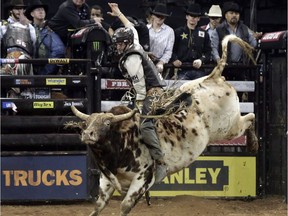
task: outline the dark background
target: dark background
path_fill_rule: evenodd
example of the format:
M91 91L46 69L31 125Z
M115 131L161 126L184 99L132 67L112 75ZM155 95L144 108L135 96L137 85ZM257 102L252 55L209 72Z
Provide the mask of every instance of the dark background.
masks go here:
M251 29L264 32L270 32L283 30L287 30L287 0L243 0L241 1L237 1L242 8L241 17L245 24L249 26ZM201 5L203 13L208 12L212 4L219 4L221 7L225 1L201 0L196 1L186 0L158 0L158 1L167 3L169 10L172 11L172 16L166 19L166 23L174 28L184 25L185 21L185 8L189 3L194 2L198 3ZM134 16L140 18L145 18L145 11L151 6L155 5L157 1L153 0L116 0L110 2L115 2L119 4L121 11L126 15ZM49 5L49 11L47 15L47 19L51 18L57 10L59 5L65 0L42 0L42 2ZM104 12L110 11L106 0L85 0L90 6L97 4L103 7ZM6 19L8 16L4 6L7 0L1 0L1 19ZM105 15L105 22L112 23L114 18L107 15ZM207 17L203 16L199 24L200 25L206 24L208 21ZM31 0L23 0L28 6Z

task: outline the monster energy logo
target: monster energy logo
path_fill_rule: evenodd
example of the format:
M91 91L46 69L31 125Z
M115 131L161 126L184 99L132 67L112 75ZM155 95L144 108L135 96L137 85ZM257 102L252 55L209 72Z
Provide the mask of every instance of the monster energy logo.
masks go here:
M99 50L100 48L100 42L98 41L94 41L93 44L93 50Z

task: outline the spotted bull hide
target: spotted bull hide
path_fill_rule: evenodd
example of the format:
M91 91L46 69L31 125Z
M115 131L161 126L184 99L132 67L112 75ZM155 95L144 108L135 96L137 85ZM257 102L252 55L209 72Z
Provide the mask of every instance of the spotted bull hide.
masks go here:
M209 76L203 77L199 79L187 82L176 91L175 95L185 92L191 94L192 104L169 115L164 118L157 119L155 124L161 147L165 154L164 159L169 168L169 175L186 167L198 158L208 144L221 140L233 139L244 134L245 131L251 127L255 117L252 112L244 116L240 116L240 107L238 97L235 90L221 75L226 63L227 43L231 41L238 43L247 51L251 47L235 36L232 35L225 38L223 42L223 54L222 59ZM98 215L108 202L115 190L116 190L125 196L121 204L121 215L127 215L146 191L152 186L154 182L155 166L147 148L143 142L139 128L140 120L140 114L135 110L131 110L126 107L122 106L113 107L110 112L104 113L94 113L90 115L84 114L72 106L72 110L74 114L84 121L78 125L82 130L81 135L82 142L90 146L94 154L101 173L99 191L99 196L97 200L95 209L90 215ZM257 141L255 135L250 129L250 137L254 138L254 145Z

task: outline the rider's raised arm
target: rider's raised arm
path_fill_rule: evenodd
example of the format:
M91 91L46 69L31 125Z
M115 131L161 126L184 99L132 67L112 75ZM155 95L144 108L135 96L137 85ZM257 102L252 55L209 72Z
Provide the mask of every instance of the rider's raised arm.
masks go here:
M125 27L131 28L132 32L133 30L134 38L134 44L139 44L139 38L137 30L134 27L134 26L120 10L117 3L108 3L111 9L111 12L106 12L110 15L116 17L118 17Z

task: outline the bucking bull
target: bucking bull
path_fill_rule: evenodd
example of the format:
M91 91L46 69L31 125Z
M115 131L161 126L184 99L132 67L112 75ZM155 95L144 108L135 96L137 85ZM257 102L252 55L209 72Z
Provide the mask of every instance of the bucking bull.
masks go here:
M174 92L175 98L184 93L189 95L191 103L167 115L162 115L156 119L155 127L160 140L162 150L165 154L164 159L168 167L168 175L176 172L188 166L199 157L209 143L213 143L222 140L230 140L238 137L246 133L248 146L252 150L257 151L258 147L257 138L253 129L253 124L255 116L252 112L241 117L239 101L236 90L229 84L221 74L226 64L227 58L227 48L228 42L234 42L240 45L249 57L253 60L252 48L246 43L234 35L230 35L223 39L222 46L223 52L221 60L218 64L208 76L186 82ZM127 215L143 195L154 183L155 165L153 160L150 155L148 150L142 139L139 127L141 114L136 110L132 110L124 106L119 106L113 107L108 113L95 113L88 115L81 112L72 106L73 113L83 121L69 123L65 126L76 127L81 128L81 141L89 146L93 152L98 166L101 172L99 183L99 196L97 200L95 209L90 215L98 215L104 208L116 189L121 194L125 195L121 205L121 215Z

